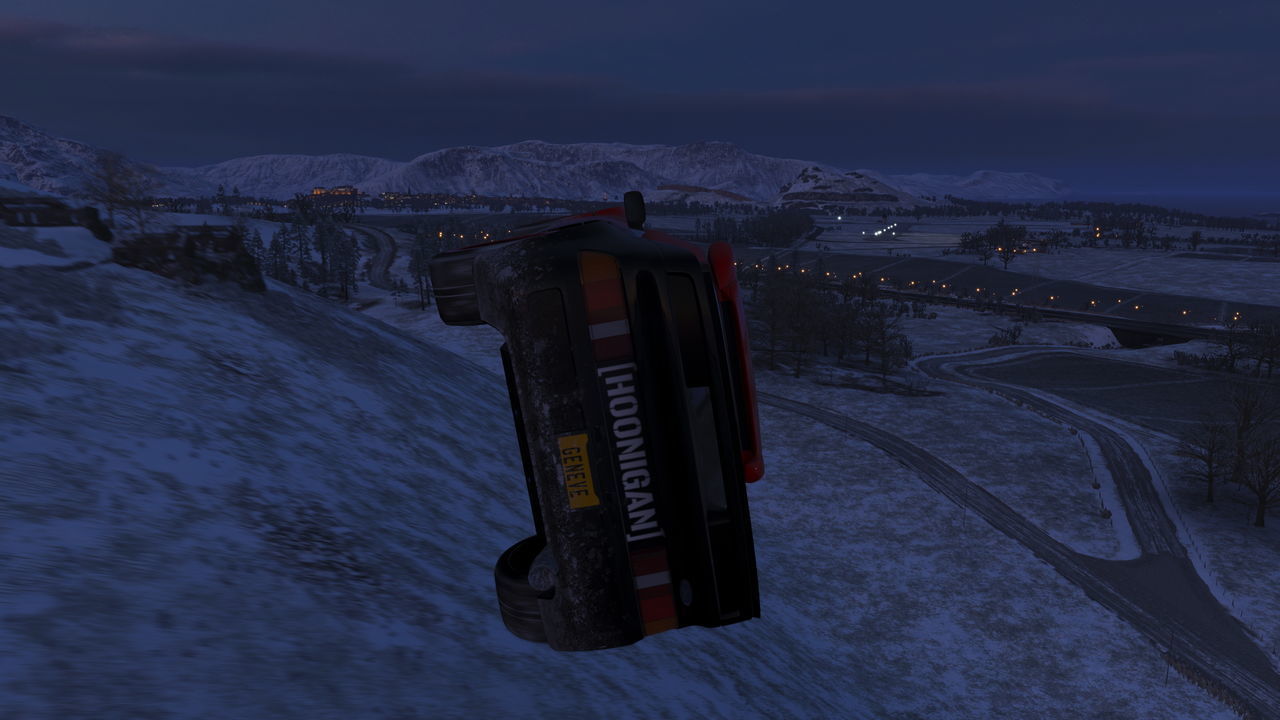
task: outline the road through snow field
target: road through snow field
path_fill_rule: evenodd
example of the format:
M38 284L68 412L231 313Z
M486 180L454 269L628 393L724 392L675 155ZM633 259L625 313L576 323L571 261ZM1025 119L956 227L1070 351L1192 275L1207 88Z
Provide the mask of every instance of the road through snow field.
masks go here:
M388 279L388 271L396 255L396 245L392 237L387 231L363 225L345 225L347 229L361 234L375 243L377 249L369 264L369 283L377 288L389 291L395 290L394 286Z
M1090 433L1102 448L1138 537L1143 556L1135 560L1115 561L1083 556L1057 541L986 490L919 446L878 428L830 410L762 392L760 402L799 414L869 442L917 473L932 488L966 510L972 510L997 529L1024 546L1095 600L1148 637L1161 651L1166 660L1249 718L1280 718L1280 677L1242 625L1218 602L1193 568L1158 498L1144 463L1123 437L1041 397L1027 394L1017 400ZM1003 351L985 351L969 355L931 358L918 364L927 372L945 380L991 389L988 384L952 367L970 362L989 362ZM999 390L1007 395L1017 390L1001 385Z

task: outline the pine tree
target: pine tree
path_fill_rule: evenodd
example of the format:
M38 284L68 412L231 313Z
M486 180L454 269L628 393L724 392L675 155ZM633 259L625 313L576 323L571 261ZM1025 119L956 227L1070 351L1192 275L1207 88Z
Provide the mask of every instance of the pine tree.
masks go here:
M265 249L260 231L255 227L251 233L245 241L245 246L247 250L254 258L260 269L265 266Z
M279 281L295 284L295 278L290 266L290 261L289 235L285 228L281 228L274 233L266 252L265 272L268 276Z
M215 202L218 204L220 213L224 215L230 215L231 213L230 201L226 194L224 186L220 184L217 189L217 193L215 197Z
M311 274L308 261L310 256L310 242L307 227L293 222L284 232L284 242L290 257L295 259L298 276L301 282L301 286L305 288Z
M361 254L359 245L351 234L337 229L336 226L332 226L336 232L330 250L330 263L331 281L337 283L344 300L349 300L351 295L357 292L356 276Z
M439 237L430 233L426 227L420 225L415 235L410 255L409 271L411 275L420 300L420 309L425 310L431 300L429 270L429 261L436 253Z

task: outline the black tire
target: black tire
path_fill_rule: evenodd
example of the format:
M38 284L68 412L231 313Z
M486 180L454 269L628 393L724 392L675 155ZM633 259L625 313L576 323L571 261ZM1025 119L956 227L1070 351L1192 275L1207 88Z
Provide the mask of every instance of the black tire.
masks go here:
M629 191L624 194L624 206L626 221L629 227L633 229L643 229L646 219L646 209L644 200L642 194L638 191Z
M539 604L539 593L530 586L528 579L529 569L534 559L545 545L545 538L532 536L513 545L502 554L495 565L495 583L502 620L508 629L519 638L533 642L546 643L547 639Z
M474 254L470 252L442 253L431 260L429 266L430 281L440 317L447 325L470 325L483 324L480 314L478 300L476 294L473 268Z

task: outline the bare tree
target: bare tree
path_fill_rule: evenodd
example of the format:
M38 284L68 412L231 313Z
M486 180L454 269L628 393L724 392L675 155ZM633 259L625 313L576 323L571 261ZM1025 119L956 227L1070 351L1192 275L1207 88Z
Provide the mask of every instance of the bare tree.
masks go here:
M1254 377L1263 378L1263 366L1266 365L1266 378L1272 377L1277 358L1280 357L1280 329L1274 324L1251 323L1245 341L1247 355L1254 363Z
M771 272L765 275L764 281L757 292L753 293L752 308L762 327L766 345L769 369L777 370L777 354L789 320L788 305L792 294L790 286L794 283L794 277L791 273Z
M1280 506L1280 433L1273 430L1265 435L1255 438L1245 455L1244 467L1240 475L1240 483L1253 493L1256 502L1255 527L1264 527L1266 514L1269 509Z
M154 168L130 162L121 154L113 152L102 152L89 170L89 174L83 186L83 191L90 200L103 206L108 212L108 224L114 227L116 212L120 211L137 231L145 232L152 216L151 206L152 196L158 183Z
M819 282L814 274L791 273L791 278L786 287L786 293L783 300L785 333L793 359L793 375L798 378L802 375L810 354L814 349L814 341L820 326L824 321L823 305L832 298L819 288Z
M1242 381L1236 383L1229 395L1229 406L1232 448L1231 479L1232 483L1241 483L1251 449L1259 440L1260 434L1266 430L1268 425L1277 420L1280 410L1275 396L1265 385Z
M1176 455L1189 461L1186 473L1187 477L1205 482L1207 486L1206 502L1214 502L1215 484L1230 464L1232 451L1232 429L1228 423L1212 417L1206 417L1182 437L1179 447L1176 451Z
M1003 269L1007 270L1010 263L1017 255L1017 248L1011 244L997 246L996 251L996 255L1003 265Z
M430 303L432 298L429 269L431 259L436 253L436 245L435 238L431 237L424 227L420 226L415 234L410 254L410 261L408 269L412 277L419 297L420 309L424 311Z

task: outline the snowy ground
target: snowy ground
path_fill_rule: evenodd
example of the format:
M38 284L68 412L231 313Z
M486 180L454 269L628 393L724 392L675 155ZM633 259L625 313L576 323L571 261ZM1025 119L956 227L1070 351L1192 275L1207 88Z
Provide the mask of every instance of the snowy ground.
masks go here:
M1276 305L1280 278L1280 263L1185 256L1186 248L1175 251L1080 247L1018 255L1009 266L1008 270L1057 279L1081 280L1099 285ZM981 263L975 255L959 254L940 255L946 249L955 249L962 233L983 231L996 223L999 218L889 218L886 224L877 217L848 217L838 221L835 216L819 216L815 221L826 230L817 240L801 244L803 250L817 250L820 244L827 252L865 254L903 254L922 257L941 257L952 262ZM1081 228L1068 222L1015 221L1036 233L1058 230L1068 232ZM1157 232L1185 238L1195 229L1188 227L1161 227ZM1214 238L1238 238L1239 231L1209 230L1205 234ZM877 236L873 233L895 225L902 234ZM1200 252L1212 252L1215 246L1207 240ZM987 264L1001 267L994 259Z
M77 272L0 270L0 473L0 545L6 558L6 582L0 585L0 675L7 679L0 716L29 718L244 717L417 717L674 716L707 717L883 716L831 653L834 616L811 610L816 600L792 593L793 572L765 560L767 619L727 631L670 632L630 648L587 654L559 654L514 638L501 626L492 592L492 562L505 547L531 531L505 391L496 374L327 302L275 285L263 296L220 285L186 289L148 273L109 265ZM796 502L822 503L808 493Z
M830 612L852 618L831 649L886 717L1049 717L1058 709L1067 717L1169 717L1227 716L1219 709L1194 698L1179 700L1167 711L1146 704L1163 693L1164 666L1138 636L998 532L959 511L874 448L807 421L767 407L762 409L762 430L767 441L767 479L751 488L755 525L785 533L778 542L759 540L762 573L768 573L768 547L782 552L799 596L847 595L855 602L832 609L818 603L811 612ZM1078 440L1064 428L1030 413L1019 413L1013 431L1007 402L961 387L939 397L907 398L829 387L764 371L757 376L761 389L809 401L894 430L948 461L1066 544L1099 557L1114 557L1120 549L1110 523L1097 513L1097 493L1090 488L1091 472ZM381 303L368 311L501 372L496 353L501 337L488 327L442 327L434 311L396 310ZM1046 337L1088 336L1093 327L1061 325ZM954 340L942 332L940 341L917 341L937 352ZM793 502L812 491L824 498L818 506ZM1110 675L1097 669L1115 663L1133 666ZM1000 609L1001 623L985 622L994 607ZM840 563L831 563L831 545L840 547ZM1109 707L1107 697L1139 704ZM1044 677L1061 678L1063 686L1045 686ZM1029 675L1010 674L1009 668L1035 668ZM1073 702L1046 698L1076 694Z
M762 389L836 411L889 431L926 449L990 492L1064 544L1081 553L1103 558L1117 557L1121 549L1110 521L1099 516L1099 493L1091 488L1093 474L1079 437L1070 433L1069 429L1027 411L1013 410L1005 400L970 388L936 384L928 387L943 394L915 397L867 392L828 384L820 370L812 377L797 381L781 373L761 372L759 383Z
M1277 294L1280 287L1280 263L1251 261L1243 259L1206 259L1155 250L1132 250L1097 248L1068 248L1061 250L1020 255L1007 267L1010 271L1030 274L1048 278L1085 281L1096 285L1273 305L1278 303ZM982 263L975 255L951 254L942 259L963 263ZM918 256L937 254L903 248L904 252ZM1000 268L998 261L990 261L989 266Z
M111 257L111 246L96 239L89 230L79 227L10 227L0 223L0 267L13 268L28 266L66 267L103 262Z
M768 442L767 476L751 490L763 584L784 583L786 598L809 605L804 611L823 632L830 658L877 708L877 716L903 718L1162 718L1226 718L1232 716L1174 673L1164 686L1165 667L1151 645L1006 536L961 511L875 449L808 420L767 408L762 411L762 431Z
M1089 324L1048 321L1035 323L1023 322L1007 316L940 305L928 305L925 314L936 314L937 318L925 319L902 316L903 330L911 340L917 357L976 349L986 347L990 339L1002 330L1018 325L1023 326L1018 345L1074 345L1086 347L1114 347L1119 345L1109 328Z
M1185 477L1186 462L1176 456L1176 434L1195 421L1202 409L1228 393L1223 375L1179 368L1178 374L1164 372L1168 355L1153 348L1142 350L1115 350L1071 351L1091 357L1153 365L1159 369L1145 376L1130 365L1113 366L1118 371L1108 371L1084 356L1077 361L1057 359L1008 364L996 378L1026 386L1040 383L1025 381L1033 375L1048 379L1040 394L1073 402L1080 410L1094 415L1131 440L1145 455L1171 519L1177 525L1198 572L1226 608L1249 628L1261 647L1280 668L1280 597L1276 593L1280 578L1280 535L1274 527L1253 528L1253 503L1239 488L1221 483L1216 504L1205 504L1203 484Z
M152 221L153 225L162 228L168 226L198 227L204 224L212 226L230 226L242 221L251 231L255 229L259 231L265 244L270 242L272 235L287 224L243 216L213 214L181 213L165 212L167 213L156 213Z
M1176 510L1176 520L1189 537L1189 552L1219 598L1257 637L1259 646L1271 655L1276 665L1280 667L1280 562L1280 534L1275 526L1277 520L1273 514L1265 529L1252 526L1255 507L1250 496L1237 486L1219 485L1214 504L1205 503L1205 485L1185 477L1186 462L1174 455L1178 443L1167 437L1152 433L1142 435L1141 440L1162 475L1165 489Z
M262 296L219 285L188 288L138 270L106 265L85 270L0 269L0 487L0 553L6 557L7 582L0 584L0 677L0 717L546 717L630 717L1227 718L1230 714L1174 673L1168 682L1156 649L1005 536L963 514L881 453L834 431L767 407L762 412L769 475L752 489L764 618L730 628L666 633L629 648L586 654L558 654L513 638L500 624L492 595L492 559L531 528L519 485L519 462L492 329L443 327L434 311L393 306L391 296L364 286L358 298L371 316L401 326L419 341L323 300L275 284ZM1106 555L1106 530L1088 516L1092 495L1081 478L1083 458L1063 429L1027 413L1010 428L1008 409L979 394L910 399L808 385L809 394L859 418L874 417L973 475L1063 540ZM1039 487L1018 487L1019 466L1047 459L1062 470ZM791 380L762 372L762 389L802 392ZM940 349L961 341L943 330L916 346ZM989 452L1013 431L1027 440L1004 454Z
M1080 280L1100 285L1274 305L1280 302L1280 263L1179 257L1179 253L1168 253L1152 250L1071 248L1051 253L1038 253L1019 256L1009 265L1010 270L1053 278ZM959 255L947 258L974 260L974 256Z

